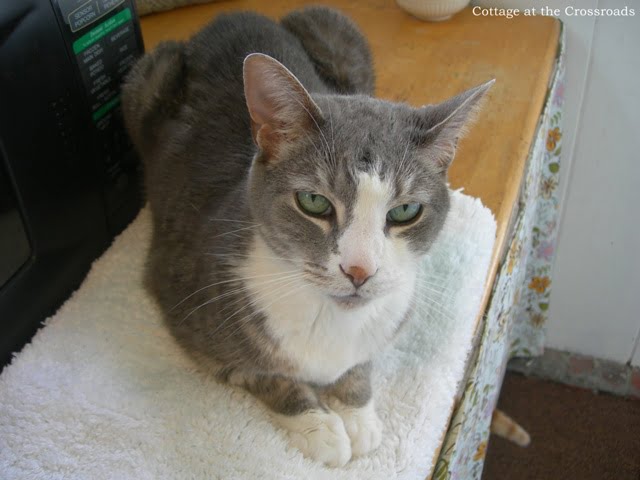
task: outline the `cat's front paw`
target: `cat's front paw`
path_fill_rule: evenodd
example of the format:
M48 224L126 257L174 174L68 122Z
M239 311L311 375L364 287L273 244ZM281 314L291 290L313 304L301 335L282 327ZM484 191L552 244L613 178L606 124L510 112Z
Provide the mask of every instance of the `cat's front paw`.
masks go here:
M344 423L345 428L351 440L351 448L353 456L359 456L364 455L378 448L381 443L383 426L381 421L376 413L373 400L363 407L358 408L345 405L335 398L331 404L331 408L340 415Z
M305 456L333 467L342 467L350 460L352 454L351 447L351 441L340 416L333 412L325 412L321 410L310 410L302 414L290 416L282 415L277 415L278 423L289 431L291 443L301 451Z

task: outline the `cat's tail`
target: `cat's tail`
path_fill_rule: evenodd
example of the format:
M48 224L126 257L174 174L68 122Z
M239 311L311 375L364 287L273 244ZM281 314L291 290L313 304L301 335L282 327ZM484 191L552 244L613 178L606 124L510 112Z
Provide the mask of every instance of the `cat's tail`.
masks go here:
M325 7L310 7L295 11L282 18L281 23L286 29L299 39L312 61L317 72L327 85L339 93L348 94L359 93L373 95L375 87L375 78L370 50L367 41L354 22L341 13L333 9Z
M500 410L496 409L493 414L490 429L492 433L511 441L522 447L528 446L530 442L530 436L523 428L510 417Z
M175 41L167 41L160 44L152 51L139 59L126 76L122 88L122 108L126 127L134 144L141 153L154 144L164 121L172 116L180 107L184 82L185 69L183 44Z

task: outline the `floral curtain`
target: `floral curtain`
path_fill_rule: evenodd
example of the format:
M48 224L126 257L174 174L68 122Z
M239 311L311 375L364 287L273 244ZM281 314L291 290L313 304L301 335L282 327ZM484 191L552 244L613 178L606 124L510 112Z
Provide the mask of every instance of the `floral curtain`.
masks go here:
M481 478L492 415L496 405L508 360L513 356L541 355L544 343L543 327L547 318L551 281L551 270L557 230L558 197L557 192L562 140L562 109L564 93L564 31L560 39L556 65L530 155L519 207L519 212L509 250L498 274L483 326L479 346L470 362L470 372L451 422L432 476L436 480L477 480Z

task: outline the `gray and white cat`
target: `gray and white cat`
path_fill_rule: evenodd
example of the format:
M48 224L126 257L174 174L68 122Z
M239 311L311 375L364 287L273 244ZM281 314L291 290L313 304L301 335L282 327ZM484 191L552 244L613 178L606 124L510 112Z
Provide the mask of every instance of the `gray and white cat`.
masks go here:
M492 82L437 105L414 108L373 98L374 76L368 45L352 21L330 9L315 7L291 13L279 23L252 13L222 15L186 43L164 42L140 60L131 71L122 90L126 125L144 162L146 190L153 217L153 237L146 278L147 285L163 309L166 323L179 343L201 368L232 384L243 387L270 407L278 424L289 430L291 440L305 455L335 467L376 448L382 440L382 426L375 410L370 380L371 360L391 342L411 313L418 264L438 235L450 206L445 176L462 130Z

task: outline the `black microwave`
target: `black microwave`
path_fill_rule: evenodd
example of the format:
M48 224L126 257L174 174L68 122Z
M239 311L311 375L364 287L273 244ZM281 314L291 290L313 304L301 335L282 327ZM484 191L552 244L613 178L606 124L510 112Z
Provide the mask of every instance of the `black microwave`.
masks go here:
M111 241L136 215L142 202L140 165L124 130L120 107L120 84L128 69L143 52L143 43L133 0L21 0L0 2L0 368L29 340L40 325L79 285L94 259L104 251Z

